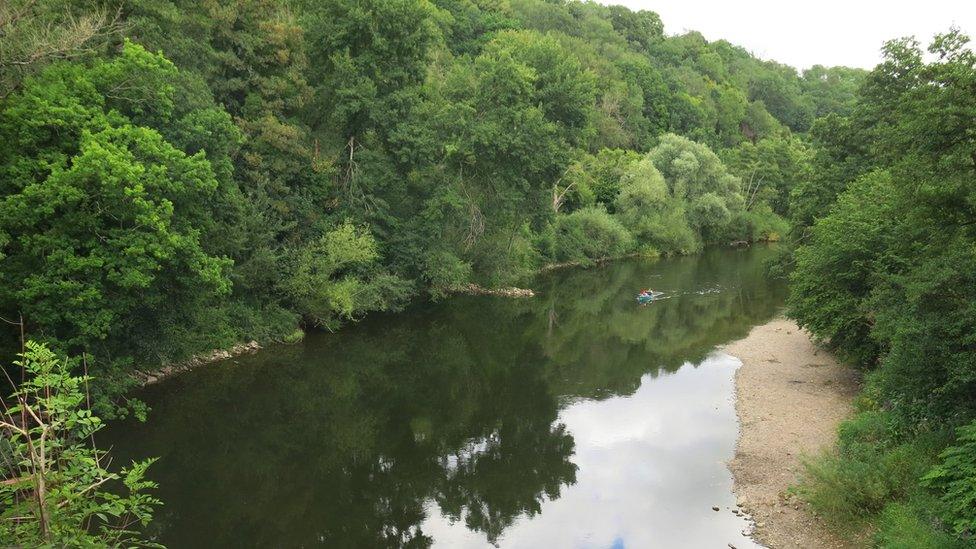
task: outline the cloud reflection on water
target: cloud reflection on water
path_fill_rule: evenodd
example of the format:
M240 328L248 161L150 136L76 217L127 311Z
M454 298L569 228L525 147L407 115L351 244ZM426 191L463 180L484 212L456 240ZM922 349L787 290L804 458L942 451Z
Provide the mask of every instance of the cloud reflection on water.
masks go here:
M673 374L643 377L639 388L631 396L572 402L560 411L558 421L564 423L575 440L577 449L572 461L579 467L576 484L565 488L559 500L543 502L541 513L530 519L519 518L498 541L501 548L539 547L620 548L687 547L760 547L740 533L748 524L727 509L733 507L732 480L726 463L732 456L738 429L733 404L733 375L740 362L727 354L713 353L698 365L686 364ZM466 529L462 522L452 523L438 512L437 505L427 505L428 517L421 529L435 540L435 547L490 547L483 535ZM720 506L721 512L712 511L712 506Z

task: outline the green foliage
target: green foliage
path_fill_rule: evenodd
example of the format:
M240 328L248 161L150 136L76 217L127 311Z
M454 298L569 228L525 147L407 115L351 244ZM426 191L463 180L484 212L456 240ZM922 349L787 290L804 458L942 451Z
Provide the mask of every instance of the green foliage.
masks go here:
M927 489L940 481L919 481L924 478L938 478L940 468L930 469L939 461L938 452L950 440L949 433L941 431L916 432L906 441L900 431L898 418L890 412L866 410L841 424L839 431L839 448L837 452L824 454L805 461L805 474L796 490L830 524L846 535L862 535L866 531L874 529L875 543L881 547L913 548L918 547L972 547L971 542L956 537L944 527L948 507L945 495L942 502ZM869 384L868 392L875 391Z
M802 79L800 85L808 102L813 105L813 114L816 119L834 113L845 117L850 113L857 98L858 89L868 73L862 69L843 67L825 67L821 65L815 65L809 69L803 70Z
M5 310L19 310L41 336L96 353L105 368L133 341L139 341L141 360L171 352L176 345L161 324L191 309L202 308L230 290L227 274L231 262L205 244L215 227L205 204L220 205L226 198L203 151L188 156L151 128L135 125L124 113L133 118L171 120L173 87L166 85L175 70L167 60L127 42L120 56L86 66L74 64L53 64L6 102L0 116L2 191L0 202L0 231L10 236L0 274L0 305Z
M445 297L449 291L460 286L469 280L471 275L471 265L466 263L456 256L446 251L429 253L424 271L424 278L429 286L431 295L435 298Z
M297 328L293 333L288 334L281 338L281 342L285 344L295 344L301 342L305 337L305 333L303 329Z
M962 182L970 179L974 163L961 143L972 143L971 131L962 125L951 130L960 143L906 141L904 134L943 124L936 108L973 109L973 98L953 91L976 77L973 54L962 48L961 37L955 34L936 39L936 46L954 43L957 49L944 52L941 61L926 65L920 59L921 53L896 42L888 46L889 60L872 73L869 98L888 107L871 106L872 117L884 114L891 122L868 126L878 137L876 163L886 167L855 179L839 197L830 214L813 225L808 243L797 250L791 310L796 318L851 359L868 367L879 360L883 372L878 381L885 397L898 403L897 409L909 422L961 416L967 418L972 412L969 399L963 396L973 386L968 366L973 357L969 343L976 317L971 304L973 249L971 186ZM915 75L907 89L899 75L907 71ZM890 156L899 149L902 156Z
M874 539L876 546L888 549L963 549L972 547L972 543L958 539L939 527L938 518L932 516L933 502L926 498L920 497L909 503L888 503L878 518L877 529Z
M783 226L760 202L755 212L747 210L739 179L729 173L720 158L705 145L668 133L660 139L660 143L648 153L645 159L632 165L631 171L622 176L617 208L625 223L638 237L650 242L663 253L687 253L699 249L703 244L742 239L751 241L767 237Z
M640 155L634 151L619 149L602 149L595 155L587 155L573 164L565 176L567 186L572 186L574 191L566 207L587 205L591 202L602 204L610 213L614 212L615 203L620 189L620 182L624 173L631 164L640 159Z
M813 117L813 109L801 94L801 81L796 76L795 68L768 62L765 70L752 77L749 82L749 101L760 101L772 115L794 131L803 131L808 129Z
M740 210L734 213L719 241L732 242L737 241L758 242L777 242L790 232L790 226L787 220L781 217L766 203L760 203L747 210Z
M293 304L295 310L304 316L312 325L335 329L341 320L352 320L368 311L394 308L409 295L409 283L393 275L378 271L377 264L378 254L376 242L368 230L345 222L321 237L291 252L292 266L282 283L283 289Z
M117 472L109 472L107 453L94 447L94 436L104 425L87 407L85 389L90 378L71 376L72 362L60 359L44 345L27 341L25 350L14 364L24 369L26 379L10 398L11 405L0 417L0 427L3 431L3 480L0 484L0 543L13 546L50 547L155 547L159 545L142 539L132 528L147 525L160 501L146 493L157 485L144 477L153 459L135 462ZM110 482L122 485L109 491Z
M789 198L795 186L800 185L811 179L813 151L804 141L794 137L773 136L754 143L750 142L742 142L738 147L724 151L723 159L730 172L739 177L742 182L744 197L749 205L765 202L780 216L787 216L789 208Z
M275 286L275 273L281 271L284 243L322 230L333 163L318 156L310 133L307 112L313 91L307 80L309 69L303 29L288 8L273 0L239 0L217 4L177 0L126 3L134 38L151 50L160 50L180 68L176 93L178 100L194 106L178 126L163 125L160 129L188 153L203 149L221 181L235 200L215 214L233 228L222 247L233 261L234 301L245 302L254 309L274 309L278 300L264 289ZM215 132L214 122L220 122L223 132Z
M887 228L897 220L891 198L894 190L892 180L888 172L875 172L854 183L849 191L840 197L831 214L813 227L809 244L797 250L795 255L796 265L790 279L794 290L789 299L790 314L797 318L817 336L826 340L845 357L859 364L871 364L878 354L877 345L870 335L871 326L866 305L870 292L867 281L889 238Z
M814 176L791 190L791 216L797 224L796 236L803 241L795 253L789 313L848 360L873 372L863 401L884 409L884 426L862 414L851 428L841 430L841 456L822 459L811 467L810 501L843 524L850 516L878 523L878 543L894 547L970 545L974 521L973 449L976 432L971 423L976 416L973 399L976 320L976 233L972 230L976 213L973 187L976 101L970 90L976 81L976 56L966 45L969 39L955 30L935 37L929 48L933 61L927 62L919 45L910 38L887 43L884 61L864 79L855 105L847 116L829 115L814 124ZM955 443L941 430L960 425Z
M373 128L387 133L397 122L397 114L410 108L417 99L416 89L423 81L432 48L441 38L434 19L435 9L427 0L330 0L309 3L305 24L309 30L308 45L310 55L319 61L314 65L316 126L324 126L335 130L342 140L359 140Z
M446 13L441 15L440 23L445 30L447 45L454 54L474 54L481 48L493 32L517 27L512 12L505 1L459 0L433 0L435 5Z
M687 218L684 204L670 194L667 183L649 158L645 157L632 165L630 169L621 177L620 190L615 202L616 215L633 235L640 246L650 246L665 254L682 254L697 251L700 247L700 242L693 231Z
M157 366L245 340L276 341L291 337L300 321L329 328L373 310L395 308L418 290L438 298L465 282L506 283L557 258L586 260L638 250L650 255L694 252L707 243L770 238L783 229L765 205L782 215L788 196L806 176L806 146L785 128L805 129L805 113L851 112L853 73L833 69L802 76L724 42L709 42L697 33L666 37L658 14L589 2L530 0L328 0L323 2L142 0L93 5L45 0L0 7L4 36L0 67L0 316L25 316L32 334L66 350L89 352L98 379L93 391L99 409L132 384L132 369ZM740 188L753 174L762 174L763 186ZM1 349L11 353L17 343L5 332ZM44 54L28 65L18 64L31 51ZM591 232L598 241L572 243ZM648 166L664 174L647 180Z
M895 430L896 420L890 413L878 411L865 411L841 424L839 431L839 450L835 453L826 453L805 462L805 474L797 491L830 523L849 532L878 520L880 514L894 501L910 501L927 497L918 480L933 465L940 447L945 443L946 435L939 432L919 433L915 438L901 443Z
M618 31L622 36L642 50L649 51L651 46L663 39L664 33L663 23L658 15L654 12L642 10L634 12L622 6L614 5L607 8L609 18L614 29Z
M569 261L590 264L593 260L618 257L630 251L634 239L624 226L600 207L587 207L557 218L554 229L554 256L557 261Z
M969 537L976 526L976 421L957 429L955 443L940 454L940 462L922 478L924 485L937 489L944 504L943 518L956 535Z
M739 179L729 173L719 157L707 145L673 134L669 134L661 137L659 144L649 152L648 156L667 181L671 194L677 199L693 201L708 193L714 194L733 210L737 207L736 202L741 202L742 198L740 194L741 186Z

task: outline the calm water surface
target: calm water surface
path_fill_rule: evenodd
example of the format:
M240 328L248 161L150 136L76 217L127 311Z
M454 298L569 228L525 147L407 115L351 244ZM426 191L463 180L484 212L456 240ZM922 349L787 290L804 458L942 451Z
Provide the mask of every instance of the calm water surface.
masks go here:
M776 314L786 292L782 285L764 279L762 263L772 250L757 248L745 251L713 250L699 256L658 261L624 261L598 268L557 271L533 280L536 298L458 297L391 315L377 315L334 334L314 334L300 345L272 347L258 354L206 367L150 388L139 395L154 409L147 424L123 424L106 434L117 458L160 456L150 471L163 502L152 531L170 547L580 547L745 548L753 545L741 532L747 523L726 510L735 503L726 462L732 455L738 430L732 402L735 359L714 350ZM643 308L633 298L643 286L665 291L665 297Z

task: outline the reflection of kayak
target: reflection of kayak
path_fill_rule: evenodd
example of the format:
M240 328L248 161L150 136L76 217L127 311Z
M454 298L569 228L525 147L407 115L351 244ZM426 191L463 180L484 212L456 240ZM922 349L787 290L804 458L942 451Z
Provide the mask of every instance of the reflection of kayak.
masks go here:
M638 294L637 298L637 302L641 304L649 303L656 298L664 294L662 292L651 291L649 294L644 293Z

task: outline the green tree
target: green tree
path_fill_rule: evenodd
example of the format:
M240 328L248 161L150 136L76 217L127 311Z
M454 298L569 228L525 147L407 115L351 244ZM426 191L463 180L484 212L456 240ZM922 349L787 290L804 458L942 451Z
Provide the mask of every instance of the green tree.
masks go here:
M663 24L657 13L645 10L632 11L622 6L614 5L607 8L610 20L614 28L629 41L645 51L649 51L651 46L663 38Z
M791 67L768 62L762 71L757 73L749 82L749 101L762 101L771 114L795 131L804 131L808 129L813 120L813 108L801 93L800 80L795 70Z
M316 122L313 126L335 128L349 149L350 156L355 154L355 141L362 139L365 132L375 127L382 135L396 125L398 115L416 100L416 88L422 84L434 45L442 38L434 19L437 9L427 0L356 1L348 0L331 0L310 4L307 16L309 53L317 60L313 73L317 80L315 106Z
M857 91L867 74L866 70L844 67L825 67L821 65L815 65L809 69L803 71L800 85L804 95L813 106L813 117L818 118L834 113L843 116L850 115L857 99Z
M394 308L409 295L409 287L407 283L394 276L377 271L378 250L375 241L369 231L346 222L321 237L291 252L292 264L290 271L283 279L282 284L295 309L316 326L334 329L341 320L351 320L368 311Z
M153 50L159 49L181 69L175 92L183 104L195 104L195 116L194 139L174 139L182 148L205 149L212 164L225 157L230 170L222 177L230 191L240 196L222 216L227 224L234 227L235 240L226 244L226 251L235 262L233 273L235 299L248 302L255 308L274 308L279 298L266 290L275 286L275 273L282 269L284 246L328 228L327 214L332 197L333 158L319 154L305 116L314 91L307 81L310 69L306 53L305 32L294 13L279 3L269 0L238 0L220 3L205 3L176 0L144 2L139 0L124 4L136 40ZM199 136L214 133L207 128L218 104L228 113L241 136L229 151L219 150L228 140L213 140L198 144Z
M650 158L646 157L636 162L621 176L619 193L615 200L615 213L633 234L639 248L646 252L659 252L667 254L680 253L690 253L698 250L700 244L687 219L684 203L670 194L667 183Z
M8 99L0 115L2 172L0 194L0 232L10 235L0 273L0 307L11 317L19 313L30 320L32 332L70 348L86 350L98 356L103 382L115 378L107 370L137 356L141 362L188 353L184 332L198 318L192 312L206 308L231 288L226 274L231 263L204 244L215 229L207 205L218 205L225 199L204 152L189 155L176 148L154 129L135 125L122 114L129 111L134 117L166 119L172 106L172 87L165 83L175 69L168 61L127 42L120 56L88 65L55 64L26 84L22 92Z
M772 136L754 143L750 142L742 142L738 147L724 151L722 156L730 171L740 178L743 183L743 191L747 206L767 202L778 215L785 216L789 214L789 200L794 187L807 183L813 176L813 149L799 138L791 136Z

